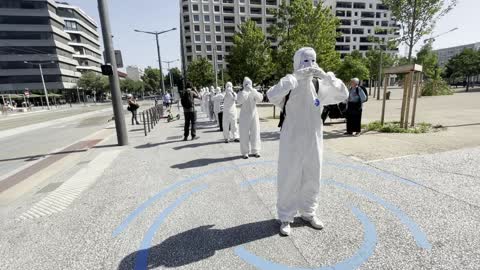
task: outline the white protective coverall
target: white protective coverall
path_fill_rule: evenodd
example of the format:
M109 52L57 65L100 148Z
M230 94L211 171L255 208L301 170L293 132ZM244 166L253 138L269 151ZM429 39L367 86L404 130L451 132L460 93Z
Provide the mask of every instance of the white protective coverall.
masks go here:
M223 102L224 98L224 94L222 93L220 88L217 88L213 97L212 98L214 105L214 110L215 118L217 122L218 125L220 125L219 118L218 114L221 112L221 103Z
M208 114L210 121L212 121L216 120L215 114L214 111L214 107L213 98L215 94L215 90L213 86L211 86L210 89L208 96Z
M256 103L261 102L263 97L253 86L252 81L248 77L244 77L243 90L238 93L237 102L241 106L240 119L240 143L241 153L243 156L248 155L251 148L251 154L255 155L260 153L261 148L260 129L259 117L257 112Z
M302 48L294 55L294 74L289 74L281 79L279 83L270 89L267 93L269 100L276 105L283 108L286 96L290 93L289 99L286 105L286 116L281 131L277 183L277 204L278 218L283 222L292 222L298 211L303 217L315 217L317 209L321 175L323 148L323 123L321 117L323 106L343 102L348 98L348 89L341 80L337 79L333 73L326 73L316 65L316 52L311 48ZM314 76L320 79L318 96L312 81Z
M237 119L237 110L236 105L237 95L233 90L233 86L231 82L227 82L226 86L224 102L223 117L223 133L225 141L230 139L234 140L239 138L238 132Z
M207 96L208 92L205 88L202 88L201 93L202 98L202 102L201 106L202 108L202 112L207 113L208 111L207 105L208 103L207 98L209 97Z

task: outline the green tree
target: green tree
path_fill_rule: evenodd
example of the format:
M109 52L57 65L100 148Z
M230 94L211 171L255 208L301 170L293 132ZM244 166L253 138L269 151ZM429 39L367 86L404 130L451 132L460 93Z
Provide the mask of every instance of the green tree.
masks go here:
M408 55L408 59L411 64L412 52L414 47L422 37L432 32L438 19L446 14L454 8L458 0L381 0L391 11L393 16L400 24L402 30L400 40L407 45L409 50Z
M160 81L160 73L159 69L150 67L148 67L144 70L144 74L141 78L145 85L145 89L147 92L154 93L159 91L161 82Z
M432 48L431 43L427 43L426 46L425 44L417 54L415 61L418 64L423 66L423 71L427 78L432 78L436 77L436 75L440 73L440 71L438 65L438 56L433 52Z
M465 78L466 84L467 82L466 89L468 93L470 86L470 81L471 77L480 74L480 51L476 51L472 49L466 49L461 53L455 56L450 59L446 66L446 73L449 78L461 77Z
M187 73L187 79L192 83L194 87L203 87L211 85L215 80L215 74L214 69L212 65L206 58L200 57L191 62L188 66Z
M361 79L359 80L364 80L369 78L370 74L368 69L363 60L364 59L355 58L354 56L350 55L346 55L337 73L338 75L337 76L345 82L348 83L351 79L355 77Z
M379 78L378 76L380 72L380 61L382 64L382 71L389 67L393 66L395 62L395 57L388 53L384 52L379 49L371 49L366 52L366 56L365 61L366 66L369 71L369 78L372 85L374 82L378 89L379 85ZM376 93L381 91L375 91ZM379 59L382 58L382 61Z
M78 86L83 89L91 91L99 91L104 89L104 80L101 80L103 76L91 71L82 74L81 78L78 81Z
M176 67L175 67L171 69L167 75L165 82L166 87L170 88L170 77L172 77L173 86L179 86L183 85L182 76L182 74L180 70Z
M255 22L251 20L247 20L246 22L238 26L238 30L233 37L233 46L227 58L227 62L229 63L229 72L233 81L236 83L242 82L243 78L247 76L251 78L255 82L262 82L267 78L268 78L273 70L273 66L271 56L270 42L266 38L261 28L257 26Z
M274 39L279 41L279 45L274 51L272 55L278 72L277 76L280 77L293 70L293 57L295 52L302 47L310 47L314 48L317 54L317 61L320 66L327 71L336 71L340 63L339 53L335 51L336 38L338 35L336 29L339 24L339 20L334 15L329 7L320 5L315 8L311 0L298 0L292 1L289 5L283 0L279 8L270 12L274 14L276 21L268 30Z

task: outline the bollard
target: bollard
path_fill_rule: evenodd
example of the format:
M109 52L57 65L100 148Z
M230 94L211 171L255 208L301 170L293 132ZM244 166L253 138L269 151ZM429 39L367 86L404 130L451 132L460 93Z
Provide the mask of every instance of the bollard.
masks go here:
M276 107L274 104L273 109L273 119L276 119Z
M142 112L143 119L144 129L145 136L147 136L147 131L145 118L145 114L146 113Z
M151 131L151 124L150 126L151 119L149 118L149 114L147 109L146 113L147 117L147 121L148 133L152 132Z
M153 131L154 125L154 123L152 111L153 110L149 109L149 113L151 121L151 128Z

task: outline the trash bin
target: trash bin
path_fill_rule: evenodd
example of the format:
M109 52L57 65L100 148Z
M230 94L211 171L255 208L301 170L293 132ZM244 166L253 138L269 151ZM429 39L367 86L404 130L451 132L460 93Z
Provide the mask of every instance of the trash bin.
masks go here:
M390 98L391 91L387 91L386 94L386 100L389 100Z

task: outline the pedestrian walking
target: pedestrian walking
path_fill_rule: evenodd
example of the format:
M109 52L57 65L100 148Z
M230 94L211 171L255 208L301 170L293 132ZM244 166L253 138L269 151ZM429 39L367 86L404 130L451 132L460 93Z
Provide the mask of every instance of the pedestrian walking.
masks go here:
M196 125L197 115L195 107L194 99L200 99L200 95L193 89L191 83L187 83L187 89L182 95L181 99L181 103L183 108L185 121L184 130L184 141L187 141L190 134L191 134L192 141L199 138L196 135Z
M240 142L241 154L244 159L248 159L250 154L257 158L260 158L261 143L260 134L260 128L259 117L257 111L256 104L262 101L263 96L254 88L251 80L245 76L243 84L243 90L238 93L237 102L241 106L240 119Z
M363 103L367 101L367 96L364 90L360 87L358 78L352 78L351 81L351 86L349 92L347 107L347 111L346 118L347 118L346 129L345 135L352 135L359 136L361 132L361 123L363 107Z
M237 110L236 106L237 94L233 90L233 86L231 82L227 82L226 86L224 102L223 111L223 132L225 143L229 143L231 139L236 142L239 142L238 128L237 121Z
M281 222L280 233L286 236L290 235L291 231L290 225L294 220L295 215L300 212L301 217L316 229L323 229L323 222L317 217L318 199L321 176L323 149L323 125L321 117L323 106L331 104L336 104L347 99L348 95L347 87L332 72L325 73L316 63L316 54L313 48L302 48L295 53L294 60L294 73L284 76L278 84L273 87L267 92L269 100L277 106L284 108L284 119L281 130L279 156L277 171L277 209L278 217Z
M214 111L214 103L213 98L215 94L214 88L215 87L211 86L209 91L208 98L208 113L210 121L215 122L216 120L215 114Z
M131 112L132 114L132 125L138 124L136 125L139 125L140 124L137 118L137 111L140 106L139 105L137 102L136 98L131 94L129 94L127 95L128 105L127 110Z
M163 96L163 103L166 109L170 108L171 102L171 96L169 92L165 92L167 93Z

